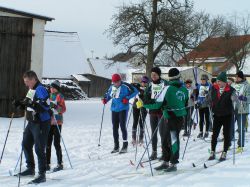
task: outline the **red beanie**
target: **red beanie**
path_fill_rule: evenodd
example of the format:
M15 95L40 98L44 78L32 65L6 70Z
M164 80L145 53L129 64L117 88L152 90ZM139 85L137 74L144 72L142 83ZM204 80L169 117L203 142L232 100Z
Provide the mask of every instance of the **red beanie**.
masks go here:
M112 77L112 82L117 82L121 80L121 76L118 74L113 74Z

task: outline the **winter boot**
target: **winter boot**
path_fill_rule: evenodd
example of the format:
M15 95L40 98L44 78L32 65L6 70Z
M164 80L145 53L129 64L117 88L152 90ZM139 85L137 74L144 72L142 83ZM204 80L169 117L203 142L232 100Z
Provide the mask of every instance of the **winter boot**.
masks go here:
M188 137L189 135L189 134L186 130L183 134L184 137Z
M158 171L167 169L169 167L169 163L165 161L163 161L161 165L157 167L153 168Z
M206 139L204 138L208 138L209 134L208 131L206 131L203 138Z
M133 146L135 146L137 142L136 143L136 139L132 139L131 143L132 143Z
M111 154L119 152L119 142L115 142L114 147L114 148L111 152Z
M39 175L33 180L28 183L29 184L37 184L41 183L46 182L46 177L45 173L39 173Z
M238 147L236 151L237 154L240 153L244 152L243 151L243 147Z
M165 172L173 172L177 171L177 167L176 164L172 164L172 162L167 169L164 169Z
M200 132L197 137L198 138L202 138L203 136L203 132Z
M215 152L213 151L211 151L210 156L208 159L209 160L215 160Z
M227 152L222 152L221 156L219 160L221 163L221 161L225 161L226 159Z
M156 160L157 158L157 151L152 151L152 153L150 157L148 158L151 160Z
M143 138L140 138L139 140L139 144L140 146L144 144Z
M62 164L58 164L53 170L53 172L57 172L58 171L63 170L63 165Z
M28 168L22 172L16 175L19 176L19 175L22 176L34 176L35 174L35 169L31 168Z
M50 171L51 167L50 164L47 164L46 167L46 171Z
M129 142L123 142L123 144L122 148L119 153L120 154L127 153L128 143Z

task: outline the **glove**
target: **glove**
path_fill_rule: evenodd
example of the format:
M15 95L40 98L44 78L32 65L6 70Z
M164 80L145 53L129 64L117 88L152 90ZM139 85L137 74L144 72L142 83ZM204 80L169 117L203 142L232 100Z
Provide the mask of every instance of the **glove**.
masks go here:
M195 109L199 109L201 105L198 103L196 104L195 105Z
M102 102L104 105L107 104L107 100L108 99L104 98L103 97Z
M136 107L139 109L143 107L143 102L140 100L139 99L136 103Z
M122 101L123 104L128 104L129 100L127 98L123 98Z
M237 98L241 101L247 101L247 97L246 97L242 95L241 95Z
M56 109L57 107L57 106L56 102L51 101L50 104L50 108L52 108Z

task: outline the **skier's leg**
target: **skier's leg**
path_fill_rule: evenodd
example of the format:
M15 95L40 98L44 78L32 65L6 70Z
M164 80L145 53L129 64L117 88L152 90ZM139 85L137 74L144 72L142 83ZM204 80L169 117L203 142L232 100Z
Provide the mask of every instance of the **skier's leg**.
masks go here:
M60 131L59 133L57 128L55 132L54 135L54 146L56 150L57 159L57 163L58 165L62 165L62 151L60 143L61 138L60 134L62 129L62 125L58 125ZM58 127L54 127L56 128Z
M33 152L34 140L33 136L31 131L34 124L33 124L29 122L26 128L25 129L23 136L23 139L22 144L24 153L26 160L27 168L33 169L34 171L35 167L35 164Z
M38 160L39 175L40 174L45 174L46 172L46 155L45 150L47 145L48 139L48 135L50 127L50 122L44 122L46 123L36 124L35 124L33 129L32 132L34 139L35 146L35 150Z
M209 120L210 116L210 112L208 107L207 106L204 110L206 123L206 132L210 131L209 130L210 122L210 118Z
M150 118L151 132L152 146L152 150L153 152L157 152L157 131L153 136L153 134L155 131L157 127L158 123L158 116L150 114Z
M119 151L119 131L118 133L119 127L119 112L116 112L112 111L112 118L113 130L114 146L114 150L111 152L115 151L115 152Z
M45 169L50 170L51 158L51 148L53 140L54 132L54 126L51 126L48 137L48 141L46 149L46 154L47 164L47 168Z
M224 152L227 152L231 141L230 139L230 135L231 127L229 124L231 124L232 118L232 116L230 115L228 116L223 117L222 121L223 127L224 143Z
M221 117L219 117L215 115L214 117L213 126L213 132L211 144L211 151L215 152L216 147L217 143L217 139L219 135L222 124L221 121Z
M139 120L140 112L140 110L136 108L133 108L133 119L132 134L132 144L134 140L135 142L136 140L136 134Z

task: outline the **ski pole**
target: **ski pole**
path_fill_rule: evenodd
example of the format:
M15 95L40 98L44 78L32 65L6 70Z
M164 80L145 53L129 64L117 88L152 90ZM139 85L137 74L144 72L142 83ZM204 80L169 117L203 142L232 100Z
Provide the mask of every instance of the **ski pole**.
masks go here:
M8 137L12 123L14 116L15 113L12 113L11 116L11 118L7 133L4 144L1 155L0 160L0 165L1 163L5 149Z
M153 172L152 165L150 158L149 152L149 148L147 147L147 151L149 162L151 174L151 176L153 176ZM145 121L145 126L148 134L149 136L148 128L146 124L146 118ZM147 142L146 132L145 134L145 142L147 146Z
M185 154L186 150L190 137L192 129L191 127L190 129L190 126L192 118L190 115L189 121L190 123L189 124L188 137L184 150L182 158L183 161ZM189 113L191 116L191 106L189 109Z
M132 112L133 108L134 107L131 107L129 116L126 126L126 128L128 128L128 124L129 124ZM130 105L132 105L131 103Z
M18 178L18 187L20 187L20 183L21 175L20 176L21 172L22 163L22 159L23 155L22 157L23 154L23 141L21 146L22 148L21 150L20 161L19 173ZM26 125L26 113L25 111L24 118L23 132L23 136L24 138L24 134Z
M236 108L236 104L234 101L234 119L233 130L234 130L233 134L234 138L233 136L234 140L233 156L233 165L235 165L235 126L236 116L235 112Z
M58 131L60 135L60 137L63 143L66 153L68 159L70 164L71 169L73 169L73 168L69 155L65 144L64 141L63 137L62 137L60 129L55 117L54 113L53 116L53 117L57 127Z
M241 149L242 147L241 152L242 154L243 144L243 121L242 123L243 117L243 103L241 100L241 125L240 123L241 129L241 133L240 131L241 137L240 141L241 143Z
M151 139L149 141L147 145L146 143L146 147L138 164L136 168L136 170L137 170L146 152L149 146L149 145L152 141L152 139L156 133L159 127L159 126L164 118L163 115L158 123L156 128L152 135Z
M105 109L105 104L103 105L102 116L101 121L100 132L99 137L98 146L101 146L100 141L101 141L101 137L102 129L103 121Z

